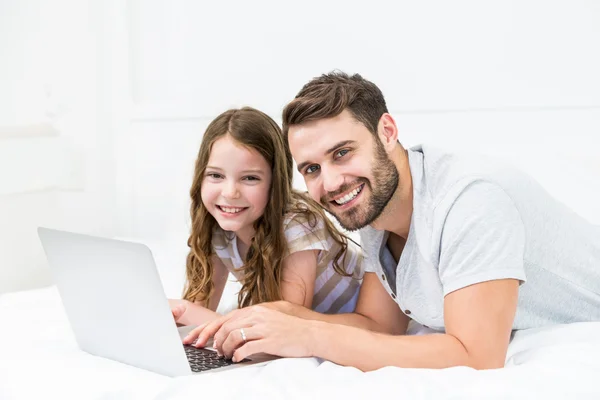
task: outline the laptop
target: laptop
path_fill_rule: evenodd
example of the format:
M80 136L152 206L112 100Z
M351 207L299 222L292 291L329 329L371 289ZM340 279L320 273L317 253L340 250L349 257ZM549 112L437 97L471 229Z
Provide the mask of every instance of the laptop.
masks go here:
M199 348L183 344L182 339L193 327L177 328L150 249L144 244L104 238L40 227L38 233L70 324L79 347L85 352L172 377L209 372L217 372L272 361L275 357L264 354L258 355L238 363L219 357L213 347Z

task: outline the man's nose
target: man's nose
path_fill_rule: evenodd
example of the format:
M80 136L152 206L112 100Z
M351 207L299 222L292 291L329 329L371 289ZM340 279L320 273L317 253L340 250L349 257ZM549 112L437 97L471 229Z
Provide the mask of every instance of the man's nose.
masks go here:
M333 192L340 188L343 182L343 175L337 171L333 168L329 168L325 169L322 169L321 173L323 185L323 190L327 193Z

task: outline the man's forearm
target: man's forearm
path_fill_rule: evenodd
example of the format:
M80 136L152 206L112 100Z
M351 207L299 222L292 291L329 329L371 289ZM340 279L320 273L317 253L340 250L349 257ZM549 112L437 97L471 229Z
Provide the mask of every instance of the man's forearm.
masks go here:
M372 332L352 327L324 323L320 321L311 321L310 327L312 338L311 356L323 358L344 366L353 366L364 371L374 370L387 366L395 366L409 368L443 368L455 366L469 366L469 359L467 351L460 341L453 336L445 334L435 334L415 336L395 336Z
M326 322L332 324L336 324L350 326L377 332L388 333L387 329L379 324L375 321L367 317L357 313L333 314L323 314L298 305L288 303L287 307L284 311L289 314L303 319Z

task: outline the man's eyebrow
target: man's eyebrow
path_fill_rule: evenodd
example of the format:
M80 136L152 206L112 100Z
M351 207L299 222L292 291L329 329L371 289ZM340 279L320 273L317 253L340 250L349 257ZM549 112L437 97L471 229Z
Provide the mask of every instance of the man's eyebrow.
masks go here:
M326 156L330 154L339 148L346 145L355 143L355 141L353 140L345 140L337 143L325 151L324 154ZM302 172L300 171L312 162L306 161L308 162L303 162L297 166L298 172Z
M324 154L326 156L333 152L339 148L344 146L356 142L352 140L345 140L337 143L326 151Z

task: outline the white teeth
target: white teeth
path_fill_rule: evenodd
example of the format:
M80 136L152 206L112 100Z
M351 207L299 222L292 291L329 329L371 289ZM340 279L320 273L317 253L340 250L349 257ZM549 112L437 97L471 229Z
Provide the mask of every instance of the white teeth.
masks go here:
M336 204L342 205L347 203L353 199L358 195L362 189L362 185L341 198L335 200Z
M237 213L242 211L244 209L242 208L236 208L226 207L220 206L221 210L222 210L228 213Z

